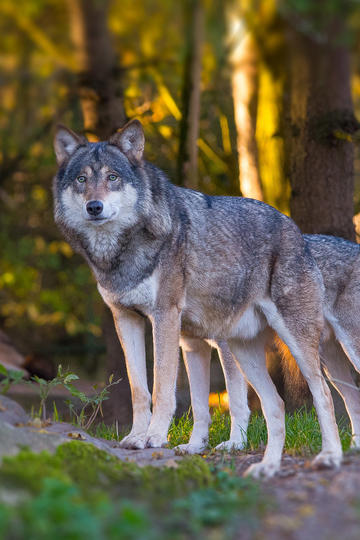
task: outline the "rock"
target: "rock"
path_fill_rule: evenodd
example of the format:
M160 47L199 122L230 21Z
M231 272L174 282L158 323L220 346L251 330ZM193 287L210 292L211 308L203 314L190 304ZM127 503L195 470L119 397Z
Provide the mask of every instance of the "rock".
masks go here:
M24 373L24 375L28 375L27 371L23 367L25 363L25 359L16 349L6 334L0 330L0 362L6 369L11 370L20 371Z
M53 453L59 445L75 440L91 444L123 461L135 462L140 466L150 465L157 466L173 466L181 457L175 455L174 450L165 448L159 449L147 448L143 450L131 450L120 448L118 442L97 438L92 436L71 424L58 422L50 423L34 422L16 402L4 396L0 396L0 462L3 457L16 455L25 445L35 452L46 450Z
M35 452L39 452L46 450L53 453L59 445L69 441L64 436L42 430L41 432L33 428L27 427L16 427L0 419L0 462L4 456L14 456L24 447L28 447Z
M13 425L17 424L25 424L29 421L30 417L18 403L11 399L5 396L0 395L0 421L6 422Z
M166 448L156 449L152 448L148 448L141 450L132 450L120 448L118 441L111 441L104 439L93 437L81 429L76 429L73 425L66 423L53 423L45 428L47 431L63 435L69 440L80 440L92 444L101 450L103 450L123 461L135 462L140 466L150 465L155 466L167 466L168 462L173 463L182 458L176 455L174 450Z

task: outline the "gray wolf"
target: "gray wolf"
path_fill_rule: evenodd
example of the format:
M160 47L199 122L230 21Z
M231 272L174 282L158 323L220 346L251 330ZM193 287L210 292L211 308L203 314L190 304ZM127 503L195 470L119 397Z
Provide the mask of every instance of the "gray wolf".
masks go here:
M125 353L133 404L133 425L130 433L121 443L128 448L160 447L166 444L169 424L175 409L175 387L179 357L179 340L190 359L194 340L225 341L260 398L268 430L268 444L262 461L249 469L247 474L271 476L279 469L285 434L284 406L268 374L264 359L264 345L274 330L290 349L310 387L322 429L322 450L315 460L320 463L337 466L341 462L342 452L330 393L320 370L319 342L323 324L323 286L320 273L298 229L292 220L264 203L239 197L209 196L171 184L160 170L144 160L144 134L139 121L133 121L105 142L93 143L63 127L58 129L54 144L59 168L54 180L54 209L56 222L72 246L85 257L95 276L100 294L113 313L115 325ZM152 322L154 349L154 383L151 413L145 366L144 316ZM189 370L203 370L203 364L189 362Z
M304 235L305 244L309 249L321 272L325 288L324 305L325 323L320 342L320 351L322 366L329 380L342 397L351 422L353 447L360 448L360 393L354 384L350 365L360 374L360 320L358 315L360 311L360 246L352 242L336 237L324 235ZM224 374L228 393L231 418L231 430L230 439L219 444L218 449L243 449L246 445L246 432L250 413L247 401L247 384L232 354L226 341L219 341L212 344L218 351ZM208 379L196 380L196 375L201 371L187 368L193 396L194 429L189 443L178 447L182 452L193 453L201 452L206 448L208 433L205 426L208 419ZM199 340L198 342L193 341L191 357L186 351L186 366L196 358L197 365L202 365L202 374L209 372L211 346Z

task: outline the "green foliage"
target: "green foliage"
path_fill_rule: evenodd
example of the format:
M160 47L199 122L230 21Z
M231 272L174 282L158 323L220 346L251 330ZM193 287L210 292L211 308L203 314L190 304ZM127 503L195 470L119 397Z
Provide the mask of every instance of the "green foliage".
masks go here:
M46 540L50 538L57 540L69 539L76 540L81 540L85 538L92 540L111 539L135 539L141 537L152 538L147 532L150 525L149 518L146 511L124 500L114 507L107 498L97 504L89 505L82 497L77 487L53 478L47 478L43 481L41 491L38 496L28 500L18 511L18 519L14 516L14 511L6 512L3 506L3 514L7 522L7 528L8 534L4 534L3 538L29 538L29 540Z
M321 447L321 432L314 407L308 411L305 407L291 413L285 416L286 429L285 450L290 453L305 455L312 455L320 451ZM209 449L214 448L223 441L228 440L230 436L231 419L229 413L218 408L214 411L209 431ZM247 434L247 449L252 451L256 450L263 449L267 443L267 432L265 418L260 414L256 412L250 418ZM181 444L187 443L190 437L193 424L192 418L189 412L178 419L173 421L170 427L169 434L169 444L171 448ZM341 418L338 423L339 430L342 443L344 450L349 450L351 442L351 430L347 419Z
M73 381L78 380L79 376L68 370L64 372L60 363L56 377L50 380L46 380L35 375L30 381L24 380L22 373L14 370L7 370L4 366L0 364L0 374L2 377L0 384L1 393L5 394L11 386L23 382L33 385L37 385L39 391L40 399L39 415L43 421L47 421L47 401L51 390L57 386L62 386L68 390L72 397L77 398L81 403L81 407L79 411L71 400L66 401L74 421L78 427L88 430L98 416L99 412L102 414L102 405L105 400L109 399L109 389L113 386L119 383L121 379L114 381L114 374L110 375L109 379L107 384L101 387L97 384L93 385L94 394L88 396L73 385ZM58 412L54 401L54 419L58 422Z
M230 415L226 412L222 411L221 408L216 408L212 416L212 422L209 431L209 444L212 449L222 442L229 439L230 435L230 430L231 426Z
M16 459L4 457L0 471L1 485L5 487L17 489L24 489L32 493L36 494L40 493L42 480L45 478L53 478L66 483L70 484L70 479L66 471L62 469L62 463L58 454L52 455L44 451L39 454L34 454L28 449L23 449L16 457Z
M286 438L285 447L287 451L296 454L309 455L319 452L321 448L321 432L316 413L313 407L309 412L306 408L302 408L291 414L286 416ZM338 427L344 452L350 449L351 439L351 430L347 419L343 417L338 420Z
M197 528L199 532L203 525L211 527L218 526L227 521L231 521L231 517L238 511L239 503L239 499L241 499L241 509L244 515L242 519L247 518L250 522L253 517L251 510L257 502L261 513L261 505L265 510L265 500L260 501L258 485L251 480L230 475L227 471L217 471L215 478L215 482L210 486L201 490L195 491L176 503L176 508L186 517L193 528ZM224 492L228 494L225 498L223 495Z
M6 490L22 495L12 504L0 504L0 527L4 540L26 537L32 540L49 538L60 539L65 538L128 539L165 540L170 539L205 538L213 527L221 537L225 537L239 526L253 528L267 507L267 502L254 481L235 477L229 472L214 470L200 457L185 458L175 466L162 468L148 466L141 468L133 463L120 462L115 458L87 444L73 441L58 448L55 455L51 456L46 452L37 455L27 450L21 451L17 457L5 458L0 470L0 495Z
M231 422L229 414L220 408L218 408L213 411L211 424L209 428L209 447L213 448L225 440L229 439L230 433ZM180 444L188 443L193 426L193 421L190 410L189 408L188 412L183 415L178 419L173 419L169 431L168 438L170 447L174 447Z
M103 422L99 422L92 428L88 431L94 435L94 436L108 440L112 440L119 441L130 432L130 427L123 427L120 429L117 421L115 424L109 425Z
M70 383L70 379L68 382L64 382L64 386L68 389L72 396L78 398L83 405L78 413L74 405L71 401L68 401L68 405L71 413L75 420L77 425L82 428L88 430L91 426L100 412L102 413L102 403L109 398L110 393L109 390L112 386L119 384L121 379L114 381L114 375L112 374L109 378L107 385L99 389L97 384L93 385L94 395L88 396L79 390ZM89 416L86 411L89 407L91 411Z
M46 380L35 375L30 382L31 385L33 381L38 384L40 399L40 403L39 416L42 416L43 420L45 421L47 417L46 410L46 404L50 391L55 387L61 385L68 389L70 392L74 388L71 382L80 378L76 374L69 372L63 372L61 364L59 365L56 377L50 380Z
M24 376L23 372L15 370L8 370L0 363L0 377L1 375L0 384L0 393L5 395L12 386L24 381Z
M190 413L191 409L190 407L189 410L178 419L174 418L171 423L168 434L169 447L174 447L180 444L188 443L190 437L193 425L193 421Z

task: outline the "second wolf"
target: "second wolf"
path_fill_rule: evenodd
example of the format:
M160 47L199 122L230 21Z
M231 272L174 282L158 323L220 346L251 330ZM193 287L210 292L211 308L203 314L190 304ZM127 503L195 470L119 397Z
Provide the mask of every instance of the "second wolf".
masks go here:
M167 444L167 432L175 407L175 392L180 334L184 349L191 349L194 339L227 340L247 379L260 398L268 429L268 443L262 462L252 465L248 472L254 475L272 476L279 468L285 435L284 406L268 374L263 355L264 346L273 328L290 349L310 387L320 422L322 434L322 450L316 459L319 463L337 466L341 461L342 453L331 396L320 369L319 342L323 324L323 287L320 273L295 223L268 205L253 200L233 197L212 197L172 185L160 170L143 160L144 136L140 123L132 122L106 142L91 143L63 127L57 131L55 146L59 169L54 182L55 218L71 245L86 258L96 278L101 295L112 311L116 327L125 352L133 403L133 428L121 445L134 448L157 447ZM152 321L154 347L154 383L152 416L146 376L144 334L144 315ZM193 370L201 370L201 364L194 364Z
M325 287L324 306L325 324L320 344L321 362L329 380L343 398L351 422L353 447L360 448L360 390L355 386L351 370L351 365L360 374L360 245L343 239L325 235L304 235L305 241L321 272ZM204 426L210 421L208 406L210 357L211 351L210 345L202 341L193 340L191 348L184 352L184 358L190 382L194 420L194 428L189 443L179 446L183 452L194 453L203 451L207 444L208 431ZM212 344L218 351L224 374L228 394L231 419L231 430L230 439L221 443L218 447L224 449L241 449L246 446L246 432L250 413L247 401L247 385L225 340ZM196 376L200 369L194 370L190 364L201 365L202 378Z

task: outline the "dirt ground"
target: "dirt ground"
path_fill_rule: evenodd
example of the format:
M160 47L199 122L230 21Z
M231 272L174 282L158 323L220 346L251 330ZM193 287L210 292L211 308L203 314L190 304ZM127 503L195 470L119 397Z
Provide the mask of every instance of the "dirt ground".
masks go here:
M263 525L256 536L256 540L311 540L337 540L341 538L345 540L360 540L360 452L352 451L345 455L343 464L339 470L321 469L314 469L311 465L311 461L303 458L284 455L280 474L274 478L263 482L263 488L269 499L274 504L273 511L267 513L263 521ZM224 466L228 465L235 468L240 476L251 463L260 461L262 454L256 453L244 455L239 453L230 455L209 455L209 459ZM243 540L241 532L237 538Z
M262 482L262 488L273 508L264 515L261 528L257 532L254 540L313 540L339 540L360 540L360 452L352 451L345 454L343 463L338 470L322 469L314 469L309 459L284 454L280 473L272 479ZM175 462L181 458L171 449L162 449L157 452L152 449L135 451L120 449L117 443L94 438L68 424L56 423L44 426L35 426L23 409L13 400L1 396L0 405L0 456L16 453L16 447L25 443L32 447L30 435L38 447L36 451L52 447L74 438L84 440L116 456L120 459L134 461L141 465L176 466ZM262 452L246 453L224 453L211 451L205 458L208 462L218 465L222 468L234 469L241 476L249 465L262 459ZM247 540L245 532L239 531L238 539Z

